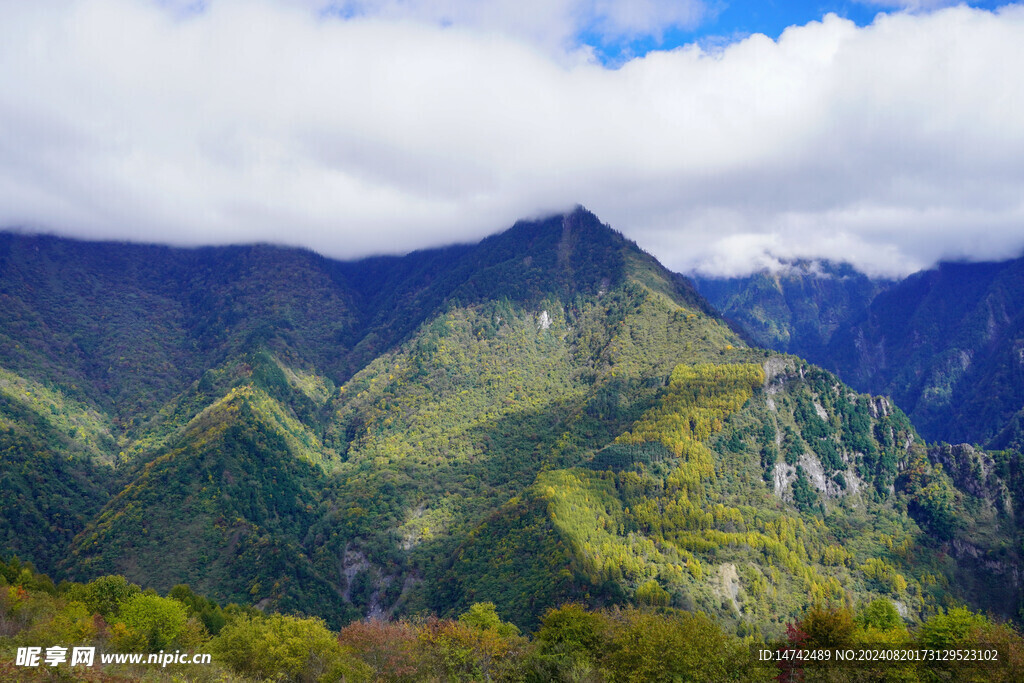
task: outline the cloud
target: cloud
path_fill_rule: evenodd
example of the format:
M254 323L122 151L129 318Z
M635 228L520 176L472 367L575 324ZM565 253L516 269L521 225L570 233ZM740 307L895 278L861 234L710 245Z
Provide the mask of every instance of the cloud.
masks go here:
M930 11L945 7L953 6L961 3L963 0L856 0L863 4L895 9L905 10L914 12L921 11Z
M531 42L552 50L562 50L579 46L579 37L582 32L593 33L603 44L648 37L659 38L665 30L676 28L693 28L708 11L703 0L633 0L629 2L614 0L444 0L291 0L291 4L316 10L323 15L384 19L394 21L413 21L445 27L450 26L488 32Z
M849 259L874 272L906 272L944 257L1007 258L1024 249L1024 54L1019 48L1024 8L1012 5L995 12L956 7L925 14L882 15L864 29L835 16L785 31L776 42L757 34L709 54L695 46L653 52L610 70L562 39L580 25L572 2L537 3L536 12L562 12L563 27L553 34L530 35L535 19L509 31L500 1L478 17L467 2L409 2L426 14L389 12L387 2L374 3L373 11L325 12L324 5L303 0L211 0L203 4L130 0L62 0L3 2L4 21L0 26L0 224L88 237L189 244L266 241L306 246L335 257L353 257L477 239L524 218L583 204L674 268L742 272L775 257L818 256ZM621 32L651 32L682 15L658 14L659 2L634 17L614 16L595 1L585 5ZM442 7L451 7L452 22L438 21Z

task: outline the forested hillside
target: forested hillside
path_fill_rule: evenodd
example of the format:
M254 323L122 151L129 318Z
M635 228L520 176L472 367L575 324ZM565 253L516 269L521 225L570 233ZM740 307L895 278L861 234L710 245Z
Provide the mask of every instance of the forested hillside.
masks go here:
M1024 673L1024 640L1013 627L958 607L907 628L892 600L877 599L857 607L816 605L800 613L787 627L785 636L771 640L731 633L706 615L665 607L589 609L575 602L545 611L535 632L523 633L515 625L502 620L490 602L474 603L455 618L440 618L355 621L339 630L330 630L321 619L261 611L234 603L222 605L179 584L162 595L115 576L103 576L87 583L62 582L59 586L19 561L0 562L0 674L7 680L167 681L214 680L229 683L261 681L497 681L543 683L550 681L640 682L669 680L766 682L781 679L836 681L884 680L917 681L952 680L999 682L1019 681ZM982 653L986 660L931 661L881 659L888 650L954 649ZM25 652L40 642L60 642L94 653L91 664L70 664L66 652L57 652L54 662L30 661ZM831 658L794 659L795 652L825 648L855 649L878 654L878 660L837 666Z
M848 264L817 260L784 261L779 269L772 271L766 269L743 277L726 277L695 276L694 281L699 291L728 319L735 322L750 338L755 345L793 354L820 363L831 338L842 326L860 318L877 295L893 284L890 280L868 277Z
M521 223L478 244L340 264L303 251L263 246L189 250L11 235L0 236L0 527L6 552L57 578L86 582L111 573L164 593L182 583L215 600L322 617L334 629L362 616L458 615L485 601L521 629L536 629L548 610L573 601L598 609L630 605L701 611L731 632L775 636L811 605L860 605L885 597L910 624L965 601L1014 616L1020 604L1018 534L1019 452L993 456L984 487L926 447L909 419L890 400L858 393L797 357L750 347L681 279L581 208L568 215Z
M1024 325L1020 312L1024 306L1024 259L997 263L943 263L897 282L870 279L846 264L796 262L775 273L766 271L740 278L696 278L699 290L759 345L796 354L833 371L858 390L892 396L928 440L971 443L1021 450L1024 401Z
M915 274L873 301L864 319L853 321L847 330L834 336L826 353L831 363L848 381L891 395L932 440L989 444L996 448L1021 447L1020 415L1024 402L1024 258L1000 263L963 264L943 263L936 269Z

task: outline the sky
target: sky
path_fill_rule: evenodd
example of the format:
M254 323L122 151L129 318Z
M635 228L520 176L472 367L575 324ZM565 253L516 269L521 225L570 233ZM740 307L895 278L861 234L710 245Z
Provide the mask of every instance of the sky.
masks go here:
M0 227L76 237L187 245L263 242L306 247L339 259L480 240L522 219L545 216L582 204L676 271L735 276L795 258L843 259L874 275L901 276L946 259L987 260L1014 258L1024 251L1024 5L988 2L953 5L936 0L813 2L688 0L0 0Z

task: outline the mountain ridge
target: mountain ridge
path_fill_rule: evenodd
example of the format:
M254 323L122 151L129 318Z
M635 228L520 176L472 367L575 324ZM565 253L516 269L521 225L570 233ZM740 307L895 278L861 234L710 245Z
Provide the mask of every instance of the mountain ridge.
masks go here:
M798 277L762 273L741 279L697 279L698 286L758 344L778 350L798 350L798 354L831 370L861 390L893 396L930 440L984 444L997 449L1024 445L1019 424L1023 403L1020 351L1024 342L1024 324L1016 313L1024 302L1024 258L997 262L944 262L895 282L873 282L859 274L860 284L817 306L813 303L802 317L788 302L835 282L833 265L827 264L823 276L810 267ZM773 279L774 289L764 284Z
M909 420L886 400L863 396L798 358L749 347L687 282L581 208L567 215L522 222L477 244L346 263L273 246L180 250L132 245L84 246L52 239L0 236L0 367L9 375L1 409L0 454L21 473L0 488L0 520L10 545L49 572L81 579L112 571L163 590L188 581L213 598L318 614L336 626L367 614L455 613L477 597L490 597L504 617L528 628L561 601L666 605L703 610L738 628L775 631L809 601L893 597L911 619L973 595L959 592L943 550L972 530L985 529L993 546L1011 534L1012 513L951 520L952 511L971 498L932 462ZM81 491L52 491L57 462L71 469ZM1005 607L1019 603L1020 586L997 586ZM982 563L975 571L972 590L995 585ZM183 544L181 562L164 562L161 555L167 544ZM31 520L14 512L27 501L34 505ZM43 555L31 549L61 539Z

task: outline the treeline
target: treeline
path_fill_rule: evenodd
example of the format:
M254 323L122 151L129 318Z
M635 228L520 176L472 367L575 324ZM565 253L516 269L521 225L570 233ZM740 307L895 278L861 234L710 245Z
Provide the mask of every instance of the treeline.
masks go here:
M162 596L113 575L85 583L54 583L16 560L0 563L0 676L7 680L75 680L145 679L155 680L242 681L650 681L895 680L904 681L959 680L1011 681L1024 679L1024 640L1015 629L959 607L934 615L910 630L892 602L881 598L854 610L848 606L813 606L788 626L782 642L766 642L729 633L706 615L667 608L590 610L574 603L547 610L535 632L528 635L499 617L492 603L475 603L456 619L423 618L399 621L359 621L332 632L321 619L264 612L239 605L220 606L181 585ZM101 665L98 656L91 667L18 666L15 659L18 647L95 647L98 652L177 652L213 654L210 665L172 664L166 667L141 664ZM985 651L998 653L994 663L840 665L832 661L796 660L791 653L827 648Z

